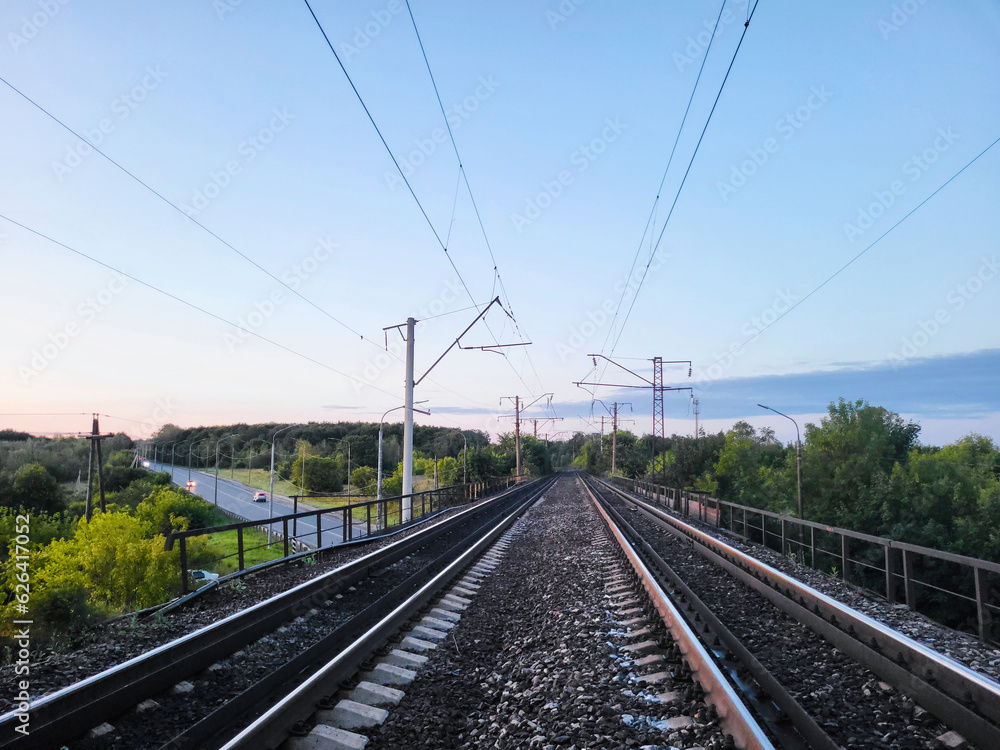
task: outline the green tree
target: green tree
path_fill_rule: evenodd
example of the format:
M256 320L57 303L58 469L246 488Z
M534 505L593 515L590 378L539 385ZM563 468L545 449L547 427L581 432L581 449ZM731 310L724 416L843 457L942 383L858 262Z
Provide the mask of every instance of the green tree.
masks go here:
M377 477L377 473L376 469L366 466L362 466L355 469L351 472L351 483L356 492L360 494L374 494Z
M340 492L344 489L343 478L347 463L340 456L328 457L309 456L306 460L305 477L305 489L309 492ZM292 469L292 483L302 485L302 457L295 459Z
M905 463L919 433L919 426L882 407L873 407L863 400L850 402L840 399L838 403L829 406L827 415L819 425L807 424L803 461L803 491L807 518L857 529L871 530L879 527L884 513L883 508L891 499L890 477L896 464Z
M784 509L782 499L774 496L774 473L783 470L786 454L785 449L775 441L773 430L765 428L758 431L745 421L738 421L725 436L724 445L713 470L711 480L717 484L719 498L754 507L772 510Z
M14 475L10 493L3 504L13 508L23 508L33 512L50 513L59 511L63 506L62 496L56 479L41 464L32 463L20 467Z
M165 535L175 531L210 527L214 524L215 510L206 501L187 492L166 487L157 487L135 508L135 517L149 529L151 534Z

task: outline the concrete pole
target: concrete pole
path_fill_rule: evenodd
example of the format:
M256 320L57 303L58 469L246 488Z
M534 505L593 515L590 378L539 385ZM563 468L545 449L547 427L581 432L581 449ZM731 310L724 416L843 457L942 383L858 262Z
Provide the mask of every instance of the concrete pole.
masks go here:
M217 507L218 503L217 499L218 495L218 483L219 473L218 469L219 457L219 451L221 440L218 439L216 448L215 465L214 497L214 503Z
M522 472L521 463L520 422L520 405L519 396L515 396L515 431L516 453L516 474L519 478Z
M406 339L407 344L405 374L404 435L402 490L403 497L402 504L402 522L405 523L411 520L412 514L413 471L413 418L414 396L414 339L415 319L409 316L406 323L407 334Z
M618 406L617 402L613 402L613 423L612 460L612 477L615 473L616 467L616 448L617 426L617 410Z
M798 428L796 423L797 437L797 479L798 501L798 512L799 518L804 520L804 512L802 492L802 454L801 441L799 437Z
M273 514L275 477L275 442L273 438L272 444L269 479L269 492L268 496L269 508L269 512L268 516L269 520L273 518ZM270 547L272 539L272 528L273 524L268 523L268 546ZM277 434L273 437L276 438Z
M382 477L383 471L382 467L383 453L383 425L380 421L378 444L377 475L377 495L376 499L380 502L382 499Z

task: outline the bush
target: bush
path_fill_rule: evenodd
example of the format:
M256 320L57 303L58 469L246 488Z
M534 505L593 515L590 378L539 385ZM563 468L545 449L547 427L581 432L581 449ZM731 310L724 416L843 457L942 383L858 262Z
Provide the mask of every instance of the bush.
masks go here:
M341 456L326 458L309 456L306 461L305 482L306 490L312 492L339 492L343 490L343 476L345 472L344 462ZM293 464L291 479L294 484L302 485L302 460L300 456Z
M150 473L144 469L138 468L132 468L128 466L107 466L103 472L104 486L105 492L118 492L135 482L141 480Z
M65 538L71 538L75 531L77 517L67 511L54 514L30 514L30 541L32 549L46 545L54 539ZM0 560L6 560L9 555L15 540L16 517L20 513L14 509L0 508Z
M377 481L377 474L376 470L370 467L364 466L354 469L351 473L351 481L353 488L360 493L367 494L372 494L375 490L375 485Z
M3 500L3 505L13 508L23 508L33 512L48 513L57 512L63 508L62 496L56 479L41 464L31 463L21 467L15 472L10 492Z
M215 509L203 500L188 493L164 487L159 487L151 492L148 497L139 504L135 511L136 518L148 526L152 534L168 534L173 531L210 527L215 524Z

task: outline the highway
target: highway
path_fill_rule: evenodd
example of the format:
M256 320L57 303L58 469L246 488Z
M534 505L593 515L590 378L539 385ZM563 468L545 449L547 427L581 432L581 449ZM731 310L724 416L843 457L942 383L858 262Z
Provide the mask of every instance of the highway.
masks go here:
M245 520L254 521L267 521L270 503L252 501L257 489L225 477L223 472L219 472L217 502L219 507ZM189 478L196 482L193 492L210 503L214 503L216 499L214 474L191 469ZM323 546L343 541L342 514L333 513L323 519ZM173 483L180 487L185 487L189 477L189 468L178 466L173 468L168 464L148 461L150 470L170 473ZM316 525L313 518L298 519L296 537L308 547L316 547ZM291 498L275 493L273 512L274 517L293 513L293 502ZM355 538L365 534L365 525L355 520ZM300 512L316 508L300 502L299 507ZM275 524L273 528L276 533L281 533L281 524Z

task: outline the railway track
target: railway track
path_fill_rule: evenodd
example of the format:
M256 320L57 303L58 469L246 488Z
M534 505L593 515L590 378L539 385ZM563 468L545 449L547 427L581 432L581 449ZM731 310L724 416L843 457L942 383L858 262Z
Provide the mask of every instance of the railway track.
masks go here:
M275 695L311 677L318 665L343 652L343 646L398 607L398 602L423 590L484 534L515 516L541 493L551 480L538 480L511 489L349 563L240 612L108 670L31 702L31 733L27 738L12 731L14 714L0 716L0 748L201 747L218 746L219 738L274 699Z
M984 749L1000 747L1000 687L997 683L843 605L650 504L607 483L589 478L587 484L602 508L623 530L623 539L635 556L643 558L678 604L689 624L707 637L720 662L740 665L731 670L732 681L772 700L778 712L771 724L792 725L807 747L909 748L966 747L965 739Z

